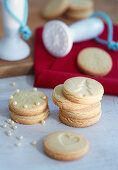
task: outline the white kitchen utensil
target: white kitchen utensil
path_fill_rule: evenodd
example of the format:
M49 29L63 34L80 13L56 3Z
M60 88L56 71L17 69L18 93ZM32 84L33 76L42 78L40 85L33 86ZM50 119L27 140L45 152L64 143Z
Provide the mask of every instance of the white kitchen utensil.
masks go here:
M103 32L104 28L104 24L102 20L96 17L93 18L90 18L79 21L69 26L67 26L64 22L57 20L53 20L48 22L45 26L43 32L43 42L45 47L49 53L56 57L62 57L68 54L70 51L74 42L80 42L91 39L99 35Z
M0 42L0 58L4 60L13 61L20 60L26 58L30 53L30 49L26 42L21 39L20 34L21 33L23 33L23 38L27 38L27 39L31 36L31 32L27 26L26 26L28 10L28 4L27 0L1 0L2 6L2 14L4 30L5 34L3 38Z

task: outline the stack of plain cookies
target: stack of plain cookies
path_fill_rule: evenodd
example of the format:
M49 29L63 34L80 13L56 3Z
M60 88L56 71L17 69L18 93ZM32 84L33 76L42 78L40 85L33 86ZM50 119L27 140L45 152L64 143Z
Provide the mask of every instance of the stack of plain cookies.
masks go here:
M21 91L18 89L14 95L10 96L9 103L9 109L11 116L11 117L15 122L23 124L32 124L41 123L47 118L49 114L48 99L48 98L43 92L39 91L38 92L36 88L32 89L34 90L29 90Z
M102 111L101 110L101 104L100 102L102 98L104 91L103 87L100 83L95 80L89 78L81 77L73 77L75 78L71 78L65 81L63 85L59 85L55 87L53 92L52 97L54 104L58 106L59 108L59 118L61 122L69 126L76 127L85 127L90 126L98 122L101 116Z
M93 12L94 11L93 6L93 1L91 0L50 0L46 5L44 9L43 9L41 13L44 18L49 19L54 19L64 14L66 16L69 18L75 19L78 20L86 18L90 16Z
M66 11L66 16L70 18L79 20L82 19L89 17L93 12L94 11L93 6L93 1L91 0L69 0L70 6L67 12Z

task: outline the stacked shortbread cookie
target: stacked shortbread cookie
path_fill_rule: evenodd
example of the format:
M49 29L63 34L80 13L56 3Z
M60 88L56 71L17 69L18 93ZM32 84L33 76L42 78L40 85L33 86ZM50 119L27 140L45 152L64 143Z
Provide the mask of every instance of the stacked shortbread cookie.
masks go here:
M98 122L101 116L101 105L100 101L102 98L104 91L103 87L100 83L95 80L89 78L81 77L73 77L75 78L71 78L65 81L63 85L59 85L55 87L52 96L53 102L60 108L59 111L59 117L61 121L65 124L69 126L76 127L85 127L90 126Z
M91 0L50 0L42 11L41 13L44 18L49 19L54 19L62 15L63 14L68 17L71 18L79 20L79 19L83 19L88 17L92 14L94 10L93 9L93 1Z
M43 92L39 91L35 88L32 90L21 91L17 90L16 93L12 96L10 96L9 103L9 108L11 116L12 119L16 122L23 124L33 124L40 123L46 119L48 117L49 113L48 102L48 98Z
M70 5L69 9L66 13L66 16L70 18L79 20L82 19L89 17L93 12L94 11L93 2L92 0L69 0Z

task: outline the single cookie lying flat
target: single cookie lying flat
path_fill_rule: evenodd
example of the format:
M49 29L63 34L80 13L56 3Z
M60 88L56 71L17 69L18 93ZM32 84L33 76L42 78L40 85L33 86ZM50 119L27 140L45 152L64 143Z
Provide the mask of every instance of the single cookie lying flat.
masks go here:
M53 19L59 16L65 12L69 6L69 4L68 0L50 0L50 1L47 5L43 10L42 12L42 16L46 18L47 19Z
M105 51L101 49L93 47L89 48L86 48L81 51L78 55L77 59L77 63L78 67L83 73L94 76L101 76L99 77L107 75L111 70L112 68L112 60L110 55Z
M73 132L65 131L58 131L56 132L51 134L46 137L44 141L44 150L47 155L52 158L59 160L66 161L71 161L80 158L85 155L88 151L89 147L89 144L86 138L81 135Z
M100 83L95 80L89 78L81 77L73 77L75 78L71 78L65 81L63 87L63 95L69 100L76 103L85 104L91 104L99 102L102 98L104 91L103 87Z
M69 8L70 10L77 11L81 11L91 9L93 6L93 1L91 0L69 0L70 5Z

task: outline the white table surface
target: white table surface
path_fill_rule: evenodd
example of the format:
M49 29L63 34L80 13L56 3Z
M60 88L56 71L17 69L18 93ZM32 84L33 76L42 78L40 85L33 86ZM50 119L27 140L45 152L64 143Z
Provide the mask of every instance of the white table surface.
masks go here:
M102 109L103 113L100 122L90 127L84 128L75 128L69 127L61 123L58 118L58 107L53 104L51 97L52 89L40 89L49 97L49 101L50 115L46 121L44 125L39 124L35 125L23 125L17 124L18 130L13 131L8 124L6 129L2 128L1 126L10 116L9 112L8 107L9 96L13 94L17 88L22 90L27 89L32 89L33 85L33 76L21 76L19 77L0 79L0 170L66 170L64 169L73 170L118 170L118 96L112 96L104 95L102 102ZM89 140L90 144L90 150L86 156L78 160L70 162L65 162L54 160L46 156L43 150L43 145L42 147L43 140L48 134L58 130L64 130L77 132L82 134ZM24 138L21 142L23 144L19 147L15 147L15 143L19 142L16 137L23 134ZM31 142L37 139L38 143L37 147L32 147ZM8 137L5 133L8 129L12 131L12 136ZM13 87L9 84L14 81L17 86Z

